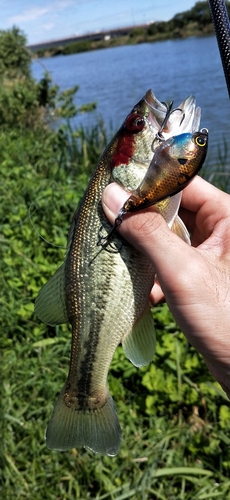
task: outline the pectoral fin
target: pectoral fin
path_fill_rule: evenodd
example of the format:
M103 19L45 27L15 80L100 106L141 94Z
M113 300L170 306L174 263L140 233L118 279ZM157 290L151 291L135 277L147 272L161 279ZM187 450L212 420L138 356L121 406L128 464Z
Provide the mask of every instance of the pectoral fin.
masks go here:
M126 335L122 341L123 348L125 353L127 357L135 366L139 367L147 364L151 362L153 358L155 351L156 338L154 326L154 322L151 311L148 307L143 314L140 319L136 322L132 330Z
M183 240L190 245L191 245L190 236L188 231L182 220L181 220L179 216L176 216L176 217L172 225L171 230L176 234Z
M65 292L64 285L65 287L64 272L64 263L48 281L41 289L35 302L35 312L41 321L52 326L60 324L67 323L68 319L65 302Z

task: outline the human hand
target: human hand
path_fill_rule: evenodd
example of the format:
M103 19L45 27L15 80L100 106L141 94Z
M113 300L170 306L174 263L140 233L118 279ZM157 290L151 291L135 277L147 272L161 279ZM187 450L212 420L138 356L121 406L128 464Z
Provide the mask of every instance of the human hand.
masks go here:
M230 397L230 196L211 185L199 177L195 177L191 183L183 190L180 216L192 235L192 247L188 245L169 229L162 216L154 212L154 207L124 217L123 223L119 227L118 232L141 252L146 255L153 264L156 271L159 284L154 285L151 295L151 299L154 305L164 297L178 325L192 345L202 354L209 369ZM112 224L121 207L129 196L119 185L112 183L105 189L102 200L104 212Z

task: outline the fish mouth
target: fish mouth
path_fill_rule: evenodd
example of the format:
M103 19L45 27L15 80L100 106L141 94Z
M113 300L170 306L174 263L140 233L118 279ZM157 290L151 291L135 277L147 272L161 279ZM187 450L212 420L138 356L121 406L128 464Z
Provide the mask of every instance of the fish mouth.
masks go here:
M145 93L144 100L149 109L148 120L156 135L160 132L163 140L165 140L173 136L185 133L193 133L199 130L201 115L201 108L196 106L196 98L192 95L188 96L179 106L169 110L169 106L165 103L159 101L151 89Z

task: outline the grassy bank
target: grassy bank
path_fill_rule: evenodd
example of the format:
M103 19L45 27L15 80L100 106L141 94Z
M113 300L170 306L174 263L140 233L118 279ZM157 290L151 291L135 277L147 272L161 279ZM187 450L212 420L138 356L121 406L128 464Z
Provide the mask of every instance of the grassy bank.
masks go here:
M1 351L1 395L0 498L10 500L71 500L75 499L120 500L183 500L228 498L230 487L230 406L226 396L208 372L202 359L188 343L177 327L166 305L153 309L157 333L156 355L150 366L138 370L126 359L121 346L116 350L109 374L109 387L115 401L123 433L121 448L118 456L113 458L97 456L83 449L74 449L64 453L49 451L46 447L44 436L53 405L66 377L69 361L71 333L68 325L52 328L40 323L34 313L34 301L40 288L62 262L65 254L66 239L72 215L82 195L99 157L108 140L102 124L87 132L81 129L73 131L69 126L69 119L74 113L92 110L94 105L82 105L81 109L74 109L72 99L77 87L62 95L46 78L37 84L31 77L29 71L30 60L24 58L19 66L14 59L7 60L1 76L0 99L0 162L1 168L0 241L1 327L0 331ZM25 55L23 37L16 31L0 37L2 53ZM62 128L53 129L50 125L55 117L66 117ZM6 46L14 48L6 53Z

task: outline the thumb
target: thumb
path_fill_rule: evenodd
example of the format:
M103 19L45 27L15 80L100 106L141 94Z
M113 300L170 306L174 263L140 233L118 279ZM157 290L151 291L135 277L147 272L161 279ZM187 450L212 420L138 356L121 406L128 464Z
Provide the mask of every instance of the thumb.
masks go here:
M154 211L154 206L147 209L125 215L122 223L118 229L119 233L149 259L153 264L163 291L167 293L166 288L171 292L179 285L178 280L184 280L188 283L188 274L191 274L193 266L192 264L193 260L195 264L195 269L197 269L197 263L194 257L194 249L188 245L169 229L165 221L162 216ZM103 194L102 203L105 214L112 224L117 216L119 211L130 194L124 191L122 187L114 182L106 187Z

